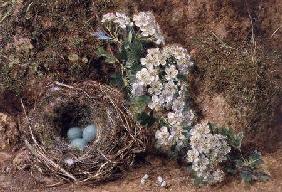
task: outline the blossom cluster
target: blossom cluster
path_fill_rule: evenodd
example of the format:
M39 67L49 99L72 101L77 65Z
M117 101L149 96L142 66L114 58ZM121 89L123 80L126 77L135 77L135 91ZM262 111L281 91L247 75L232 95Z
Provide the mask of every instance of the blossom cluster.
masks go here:
M116 24L123 29L125 29L127 26L132 25L130 18L125 14L123 13L117 12L115 13L108 13L103 15L101 22L104 23L108 22L112 22Z
M149 39L154 41L157 45L164 44L165 42L164 37L158 24L152 12L140 12L136 14L134 14L132 19L125 14L123 13L117 12L115 13L108 13L104 15L103 16L101 22L103 23L107 23L111 22L117 24L120 28L124 29L128 26L135 27L139 28L140 34L142 37L149 38Z
M133 20L136 26L140 28L141 32L141 35L145 37L153 37L157 45L158 44L164 44L165 42L164 36L162 34L160 27L156 21L155 17L152 12L140 12L137 14L133 15Z
M211 184L215 183L220 182L224 179L224 173L219 167L219 163L223 162L223 161L227 160L227 155L231 150L230 146L228 145L226 136L219 134L212 134L209 125L206 121L201 123L196 125L191 129L190 134L190 140L191 150L188 150L187 155L187 161L192 163L192 169L196 174L197 177L202 179L202 181Z
M136 80L132 86L132 95L135 96L149 95L151 97L151 101L148 105L149 108L158 112L164 112L164 119L167 125L162 127L156 132L155 136L157 140L157 146L168 148L176 144L181 146L185 137L183 133L183 128L191 125L194 118L194 114L187 104L187 86L186 81L178 77L185 77L188 75L189 69L193 64L187 50L177 45L170 45L162 48L153 48L147 50L147 56L141 59L142 69L136 73Z
M188 98L188 75L193 63L186 49L177 45L169 45L165 46L165 39L155 18L152 12L139 12L130 17L123 13L116 12L103 15L102 22L107 32L99 31L93 34L100 40L108 40L112 43L118 43L118 48L111 49L118 51L118 57L115 57L115 52L113 51L109 54L105 54L107 51L102 48L101 55L110 61L119 61L123 64L121 70L121 75L122 79L117 79L118 82L122 82L120 86L125 88L127 95L131 95L130 104L139 123L145 126L150 126L157 118L160 129L156 131L155 136L157 149L172 155L183 155L184 150L187 154L187 162L191 163L191 167L197 183L206 184L212 184L223 181L225 175L222 166L226 168L231 165L237 169L243 179L250 183L250 174L252 180L265 179L265 174L259 174L254 167L257 167L257 162L261 162L260 155L254 155L249 157L248 165L244 164L245 160L240 151L237 155L233 149L239 149L241 145L242 138L242 134L236 134L225 128L221 131L215 127L206 122L195 125L195 113L191 110ZM166 182L159 176L157 184L161 186L166 186ZM146 174L141 180L141 184L144 184L148 178ZM147 52L146 56L142 58L146 50ZM232 146L232 155L230 155L231 147ZM253 166L251 162L255 162Z

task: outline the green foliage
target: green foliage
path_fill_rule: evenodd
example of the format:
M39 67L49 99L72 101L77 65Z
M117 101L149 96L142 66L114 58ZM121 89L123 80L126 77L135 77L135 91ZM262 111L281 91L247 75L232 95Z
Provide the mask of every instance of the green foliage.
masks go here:
M240 132L236 134L233 130L228 128L224 128L216 127L215 125L211 124L210 123L210 127L213 133L215 133L223 135L227 137L228 143L230 146L236 149L240 150L243 138L244 138L244 133L242 132Z
M104 58L106 63L113 64L120 63L121 69L120 67L121 74L115 76L122 76L123 82L125 87L130 87L131 83L134 81L135 75L142 67L140 61L140 60L144 55L145 50L144 49L143 41L137 39L133 30L134 29L128 29L128 33L124 39L117 43L117 47L113 47L112 51L111 52L104 49L104 47L100 46L96 51L96 53L97 57L101 57ZM107 44L108 47L111 44Z
M144 95L145 96L140 96L132 98L130 103L131 111L135 112L133 113L135 114L139 114L143 112L147 106L148 104L151 100L152 99L148 96Z
M134 80L136 72L140 70L141 70L142 67L140 63L140 59L142 58L144 51L144 49L141 41L134 39L134 40L126 42L124 44L122 48L122 53L125 53L124 58L125 61L126 75L129 81L131 82Z
M177 78L182 81L187 81L187 76L186 75L179 74L178 73Z
M153 116L153 114L151 113L147 114L146 112L142 112L142 113L137 114L137 119L140 124L144 126L149 127L153 125L156 120Z
M101 57L105 58L105 62L110 64L114 64L118 62L117 58L112 54L107 51L102 47L98 47L96 51L96 54L98 58Z
M257 181L266 181L270 179L270 177L262 168L262 164L264 163L262 159L261 153L255 151L248 156L244 157L245 156L241 150L241 146L244 135L242 131L236 134L233 130L226 128L221 128L216 126L210 123L210 127L213 133L220 134L221 134L227 137L228 144L232 147L231 152L229 155L228 162L223 166L225 166L225 170L228 174L235 175L239 174L241 178L244 182L249 183L251 183Z
M119 73L115 73L111 75L110 83L114 86L115 86L122 89L123 87L124 89L124 83L122 75Z
M257 181L267 181L271 178L270 177L262 168L261 165L264 163L261 156L261 153L254 151L253 153L249 155L246 159L242 158L242 159L236 161L236 166L239 171L240 176L243 181L247 183L251 183Z
M130 110L131 110L136 118L141 124L145 126L149 126L153 124L155 120L152 115L144 112L148 104L152 99L148 96L130 97L131 85L134 82L136 73L143 68L141 65L140 60L144 55L145 50L143 43L146 43L137 38L133 29L129 28L128 33L117 45L117 47L113 48L114 52L113 53L106 50L102 47L99 47L96 52L96 56L104 58L106 63L112 64L119 63L121 64L120 73L116 73L111 76L111 83L116 86L120 88L124 89L129 99Z

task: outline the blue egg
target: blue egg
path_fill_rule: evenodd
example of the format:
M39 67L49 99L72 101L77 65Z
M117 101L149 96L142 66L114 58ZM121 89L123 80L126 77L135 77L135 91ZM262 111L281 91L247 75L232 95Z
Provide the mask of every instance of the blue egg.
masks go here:
M97 129L95 125L94 124L90 124L92 125L88 125L85 129L84 127L83 134L83 139L87 141L88 142L89 142L95 139L97 134Z
M85 140L81 138L76 138L78 139L75 139L71 141L71 145L72 147L77 149L82 150L84 149L87 143L87 141L85 141Z
M67 133L67 136L69 140L73 140L78 138L82 138L82 133L83 133L81 128L75 127L71 128L70 128Z

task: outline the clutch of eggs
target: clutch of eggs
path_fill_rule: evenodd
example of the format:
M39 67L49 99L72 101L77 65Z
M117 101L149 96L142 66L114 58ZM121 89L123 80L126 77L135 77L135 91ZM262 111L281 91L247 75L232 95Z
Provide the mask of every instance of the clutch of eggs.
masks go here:
M77 127L73 127L68 130L67 135L68 139L72 142L71 143L70 145L74 148L81 150L83 150L87 144L89 142L93 141L96 137L97 133L97 129L95 125L94 124L90 124L82 130L81 128Z

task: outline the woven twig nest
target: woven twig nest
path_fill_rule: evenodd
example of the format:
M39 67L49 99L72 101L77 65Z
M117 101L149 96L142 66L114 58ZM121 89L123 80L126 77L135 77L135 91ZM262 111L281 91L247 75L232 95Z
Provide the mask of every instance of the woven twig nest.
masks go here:
M58 83L47 86L46 90L34 109L27 114L22 126L25 137L25 143L33 155L36 163L35 164L42 172L68 181L81 182L90 182L94 183L110 179L114 177L129 166L132 162L137 153L144 151L144 146L143 142L144 134L140 126L136 125L131 115L128 111L123 101L123 95L114 88L91 81L70 86ZM68 128L75 126L81 127L93 122L97 125L98 132L96 140L91 143L82 151L77 150L70 147L66 135Z

